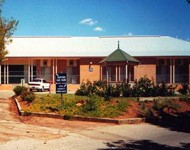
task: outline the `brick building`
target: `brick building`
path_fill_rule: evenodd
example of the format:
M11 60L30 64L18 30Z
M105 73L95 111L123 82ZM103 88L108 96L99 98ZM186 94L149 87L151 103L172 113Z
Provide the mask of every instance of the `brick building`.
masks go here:
M26 83L36 77L40 77L52 82L55 83L55 74L58 73L63 72L67 73L68 79L68 86L69 90L73 90L77 89L82 81L90 80L91 81L104 79L105 77L106 68L99 63L101 61L115 50L117 49L117 42L120 41L120 48L124 51L140 61L140 64L126 68L130 70L129 74L130 78L129 81L131 82L145 75L157 82L164 82L173 84L182 83L190 83L190 42L166 36L124 36L120 37L13 37L13 42L7 46L9 53L7 57L0 66L0 85L9 85L21 83L21 79L24 79ZM117 71L111 67L106 69L110 75L110 81L114 82ZM123 80L126 75L125 67L120 69L120 79Z

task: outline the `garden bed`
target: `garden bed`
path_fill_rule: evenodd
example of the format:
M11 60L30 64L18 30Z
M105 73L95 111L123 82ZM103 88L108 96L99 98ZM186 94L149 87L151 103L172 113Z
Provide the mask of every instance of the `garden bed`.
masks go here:
M142 118L153 117L158 118L165 113L164 115L168 114L171 115L178 115L182 113L186 113L190 112L190 103L189 98L159 98L160 102L163 102L164 104L161 103L155 105L155 101L140 101L136 98L111 98L108 102L98 97L99 100L97 100L97 96L91 103L86 106L89 102L89 98L85 96L78 96L66 94L63 98L64 100L63 108L61 108L61 104L60 95L51 95L37 95L36 99L32 103L28 103L24 101L18 96L17 99L21 107L22 111L26 114L51 114L48 116L58 116L64 118L65 115L69 119L75 117L75 118L79 117L84 118L109 118L113 120L117 119ZM160 112L158 107L162 107L164 105L168 106L164 106L161 113ZM89 120L91 119L86 119Z
M130 117L129 118L129 114L127 118L126 116L122 118L123 117L107 118L94 117L90 116L91 117L79 115L74 115L72 116L59 113L51 112L41 112L29 111L28 112L27 107L31 107L31 104L29 104L25 101L23 101L20 97L16 97L15 100L20 116L28 116L38 117L51 118L64 119L68 120L69 119L83 121L100 122L108 123L125 124L135 124L140 123L145 121L145 119L143 118L136 117L136 115L131 115L132 114L130 110ZM113 103L115 103L114 101ZM22 109L23 108L25 109Z
M63 96L63 105L61 108L61 100L60 95L54 94L50 94L52 95L46 94L48 95L36 95L36 99L33 102L29 103L27 101L23 101L20 96L17 97L17 101L18 101L23 111L29 114L33 112L46 113L52 114L69 115L78 115L87 117L108 118L118 118L118 116L129 116L126 118L131 118L138 117L137 113L137 109L128 109L132 107L134 108L138 108L138 103L134 102L138 99L136 98L131 100L122 98L112 98L111 100L107 101L100 97L94 97L90 98L86 96L76 96L71 94L67 94Z

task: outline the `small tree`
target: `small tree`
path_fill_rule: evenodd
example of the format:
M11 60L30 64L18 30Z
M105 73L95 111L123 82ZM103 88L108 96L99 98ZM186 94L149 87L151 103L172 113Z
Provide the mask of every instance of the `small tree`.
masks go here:
M5 61L5 58L8 53L8 51L6 49L6 45L7 45L12 42L11 37L13 34L14 30L15 30L18 23L19 22L13 19L14 18L8 19L6 19L2 17L2 8L4 1L5 0L0 0L0 64L4 59Z

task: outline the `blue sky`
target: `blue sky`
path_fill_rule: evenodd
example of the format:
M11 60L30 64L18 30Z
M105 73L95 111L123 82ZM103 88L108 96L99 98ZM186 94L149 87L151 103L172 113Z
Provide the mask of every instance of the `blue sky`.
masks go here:
M15 36L114 36L137 35L166 35L190 41L190 5L184 0L5 0L5 3L3 7L3 16L6 18L13 18L20 21L14 35Z

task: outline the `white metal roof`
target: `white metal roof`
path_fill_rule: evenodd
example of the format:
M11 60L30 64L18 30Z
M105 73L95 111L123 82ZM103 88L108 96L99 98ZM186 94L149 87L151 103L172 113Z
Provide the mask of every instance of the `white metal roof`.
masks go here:
M125 36L123 37L13 37L13 42L7 46L9 52L8 57L82 57L107 56L115 50L117 49L117 44L120 40L120 48L132 56L190 56L190 42L185 41L167 36Z

